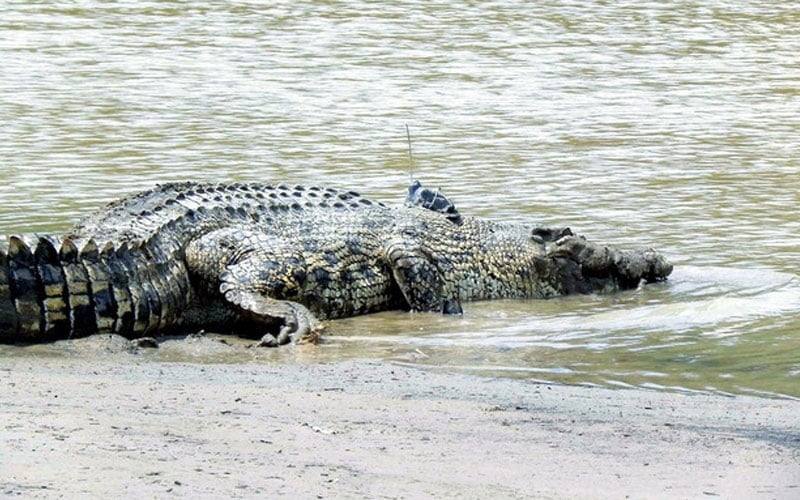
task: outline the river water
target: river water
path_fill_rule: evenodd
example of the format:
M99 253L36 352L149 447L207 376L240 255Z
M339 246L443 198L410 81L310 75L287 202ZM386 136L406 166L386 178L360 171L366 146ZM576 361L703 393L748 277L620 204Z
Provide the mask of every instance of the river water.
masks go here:
M440 369L571 383L800 397L800 285L796 276L800 250L800 10L791 2L644 1L634 2L403 1L229 1L77 2L4 1L0 20L0 233L64 230L81 215L123 195L170 180L311 182L353 189L385 202L401 201L410 176L405 127L411 127L414 176L452 197L463 213L521 222L568 226L590 238L623 247L658 246L677 267L669 282L618 295L468 304L463 318L392 312L334 322L327 342L314 352L319 361L365 356ZM293 358L290 348L259 355L269 363Z

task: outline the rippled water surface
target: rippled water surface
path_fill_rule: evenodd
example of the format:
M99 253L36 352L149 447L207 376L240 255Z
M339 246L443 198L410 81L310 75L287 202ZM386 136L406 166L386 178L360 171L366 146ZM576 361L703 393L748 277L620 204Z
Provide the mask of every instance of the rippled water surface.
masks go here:
M537 2L373 2L98 2L5 2L0 21L0 231L59 231L103 203L158 182L183 179L321 183L356 190L385 201L401 200L410 175L404 124L413 132L414 176L454 198L463 213L524 222L571 226L576 232L620 246L657 246L674 259L677 271L668 283L613 296L469 304L463 317L391 313L334 322L330 339L314 356L318 360L365 356L449 369L568 382L800 396L800 286L795 275L800 254L800 11L790 2ZM274 361L293 356L281 350L262 356Z

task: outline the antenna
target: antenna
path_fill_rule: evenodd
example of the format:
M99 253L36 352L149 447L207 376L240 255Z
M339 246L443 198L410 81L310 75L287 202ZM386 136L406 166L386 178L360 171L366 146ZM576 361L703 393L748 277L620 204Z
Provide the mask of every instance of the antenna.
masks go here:
M414 163L413 159L411 141L410 132L408 124L405 125L406 130L408 146L409 168L410 182L413 182L413 173Z

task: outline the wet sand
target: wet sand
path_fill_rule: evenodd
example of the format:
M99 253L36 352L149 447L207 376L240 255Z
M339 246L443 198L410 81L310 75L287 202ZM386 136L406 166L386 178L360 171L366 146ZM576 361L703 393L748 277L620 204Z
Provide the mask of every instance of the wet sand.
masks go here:
M800 407L799 401L550 385L524 381L430 372L383 362L205 364L154 362L141 354L94 349L70 356L22 355L0 356L0 496L53 497L270 497L282 495L303 498L703 498L800 498Z

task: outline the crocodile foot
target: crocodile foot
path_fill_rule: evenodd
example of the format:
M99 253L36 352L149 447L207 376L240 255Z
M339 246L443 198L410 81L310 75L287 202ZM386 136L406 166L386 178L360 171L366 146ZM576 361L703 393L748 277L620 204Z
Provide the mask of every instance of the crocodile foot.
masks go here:
M320 323L316 322L313 324L305 324L299 327L295 324L287 324L282 327L277 335L270 333L265 334L255 346L258 347L276 347L287 344L291 342L295 344L317 344L326 327Z
M220 288L226 300L236 307L244 318L267 328L274 327L276 323L281 325L277 334L271 333L265 334L257 345L261 347L273 347L292 343L310 343L314 338L318 338L323 329L321 323L308 308L301 304L293 301L276 299L266 296L259 292L241 288L234 283L223 282Z

